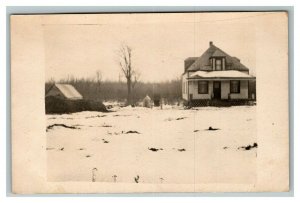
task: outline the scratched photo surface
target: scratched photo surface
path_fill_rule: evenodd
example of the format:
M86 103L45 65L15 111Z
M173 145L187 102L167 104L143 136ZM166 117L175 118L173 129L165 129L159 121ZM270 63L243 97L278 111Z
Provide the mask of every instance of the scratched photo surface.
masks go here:
M50 184L55 183L63 186L44 190L61 193L68 191L75 192L102 192L95 189L80 189L80 183L95 185L100 184L109 184L113 188L120 184L139 185L149 184L155 188L148 189L143 187L142 191L176 191L172 186L181 185L183 191L255 191L272 190L272 187L264 187L265 181L261 181L262 173L259 169L272 162L262 162L261 158L267 155L280 139L283 140L281 157L285 160L283 179L288 182L286 168L288 161L288 132L286 123L276 120L263 120L271 131L278 127L282 137L266 143L263 135L257 132L264 128L260 123L266 101L265 95L272 94L262 71L270 70L281 64L283 78L277 91L284 99L287 89L287 32L286 28L287 18L285 12L253 12L221 13L209 13L101 14L59 15L42 16L36 21L40 28L44 77L38 82L42 86L39 93L44 131L44 145L40 152L44 154L43 179ZM279 111L285 116L285 99L268 104L282 107ZM285 182L277 190L286 190L289 184ZM68 183L78 184L76 188L68 189ZM122 192L128 190L119 188L108 192ZM266 40L266 33L276 32ZM271 50L278 55L273 55L264 50ZM18 29L18 17L14 21Z

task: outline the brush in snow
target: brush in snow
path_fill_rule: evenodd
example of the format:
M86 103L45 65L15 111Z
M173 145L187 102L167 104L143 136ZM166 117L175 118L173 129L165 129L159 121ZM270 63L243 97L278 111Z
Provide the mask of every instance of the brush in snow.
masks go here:
M135 176L137 177L134 177L135 182L138 183L139 183L139 175Z
M103 143L108 143L110 142L104 139L102 139Z
M257 148L258 147L257 143L253 143L253 145L249 145L240 147L237 149L251 150L253 148Z
M52 150L56 148L54 148L46 148L46 150Z
M81 129L74 126L68 126L64 124L54 124L52 125L47 126L46 131L48 131L48 130L53 128L54 127L62 127L70 129Z
M132 133L141 134L137 131L130 131L132 130L128 131L127 130L126 134Z
M150 150L156 152L160 150L164 150L161 148L151 148L153 147L149 148L148 146L148 150Z
M100 127L113 127L110 125L104 124Z
M214 128L210 126L207 130L212 131L219 130L219 128Z
M115 183L117 180L117 175L113 175L112 177Z
M95 118L106 117L106 115L97 115L95 116L84 117L87 119L90 118Z
M181 120L187 118L185 117L181 117L179 118L175 119L177 120Z

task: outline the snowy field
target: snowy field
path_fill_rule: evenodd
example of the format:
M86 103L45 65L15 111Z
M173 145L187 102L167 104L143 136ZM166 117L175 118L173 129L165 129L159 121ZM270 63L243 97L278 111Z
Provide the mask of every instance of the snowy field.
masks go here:
M205 107L185 110L179 107L164 106L164 109L156 108L151 109L138 107L113 108L114 112L105 113L97 112L84 112L60 115L47 115L47 169L48 181L89 181L139 183L155 183L159 184L178 183L186 184L195 183L234 183L241 184L254 183L256 178L256 148L245 149L240 147L256 144L256 106L243 106L223 108L211 107ZM214 130L207 130L210 126Z

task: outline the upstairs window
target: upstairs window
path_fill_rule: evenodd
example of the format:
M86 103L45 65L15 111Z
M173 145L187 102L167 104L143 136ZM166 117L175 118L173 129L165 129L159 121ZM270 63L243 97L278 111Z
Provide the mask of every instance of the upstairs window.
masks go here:
M218 71L222 70L222 59L216 59L215 66L215 70L220 70Z
M208 94L208 81L198 81L198 94Z
M234 80L235 81L230 81L230 93L240 93L240 81Z

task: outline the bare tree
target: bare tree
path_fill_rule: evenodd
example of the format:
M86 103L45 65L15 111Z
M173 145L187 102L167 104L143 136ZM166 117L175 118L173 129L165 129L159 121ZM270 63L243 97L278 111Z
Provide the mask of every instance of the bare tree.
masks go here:
M97 94L100 94L101 90L102 80L102 72L99 70L97 70L96 73L96 85L97 83L96 88Z
M127 83L127 103L128 105L132 104L132 90L136 84L138 80L139 75L132 66L132 49L127 45L123 44L118 51L119 61L119 65L126 79ZM133 80L134 78L134 82Z
M140 72L135 71L134 74L133 78L134 76L134 78L132 82L132 89L133 91L136 85L139 81L140 77Z

